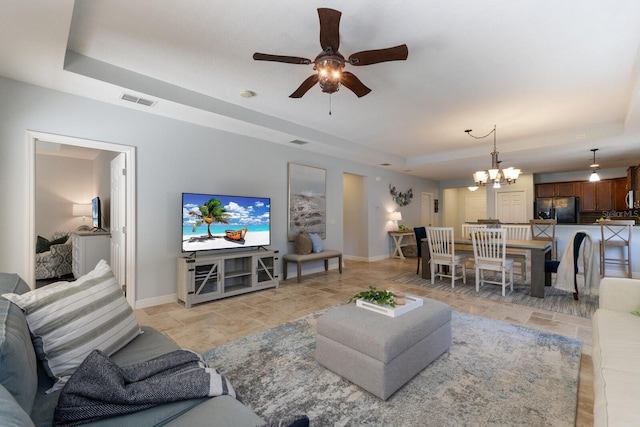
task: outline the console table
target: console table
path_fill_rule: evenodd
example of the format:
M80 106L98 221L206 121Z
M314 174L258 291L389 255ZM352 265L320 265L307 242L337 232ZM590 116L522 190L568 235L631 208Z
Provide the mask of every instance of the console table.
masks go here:
M395 258L406 259L401 248L410 244L408 241L414 234L413 232L389 231L389 234L393 239L395 246L394 251L391 258ZM407 242L402 241L407 236Z
M278 269L278 250L250 250L210 255L185 257L177 257L177 298L185 303L185 308L190 308L194 304L245 293L279 286Z

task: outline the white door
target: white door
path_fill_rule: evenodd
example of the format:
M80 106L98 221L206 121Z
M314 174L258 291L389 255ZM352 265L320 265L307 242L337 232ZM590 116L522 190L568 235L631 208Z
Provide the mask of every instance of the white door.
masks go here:
M433 200L433 195L430 193L424 193L423 191L422 195L421 218L421 222L420 226L424 226L426 227L432 225Z
M497 218L503 223L527 223L527 217L526 198L525 191L507 191L505 192L498 192L496 195L496 208Z
M465 198L465 222L477 222L478 219L482 219L487 218L486 195L467 195Z
M111 237L111 267L116 278L121 286L125 288L126 280L126 179L126 169L125 154L121 153L116 158L111 161L111 196L110 213L111 225L110 229Z

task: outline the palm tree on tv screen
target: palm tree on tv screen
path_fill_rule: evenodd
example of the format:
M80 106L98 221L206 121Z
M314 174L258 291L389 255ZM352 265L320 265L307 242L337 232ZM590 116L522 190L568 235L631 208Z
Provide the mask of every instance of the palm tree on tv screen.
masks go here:
M212 197L207 203L199 207L199 211L192 210L188 213L199 218L193 227L193 231L204 222L207 224L207 230L209 238L214 238L210 230L210 225L214 222L229 224L227 219L228 215L220 200Z

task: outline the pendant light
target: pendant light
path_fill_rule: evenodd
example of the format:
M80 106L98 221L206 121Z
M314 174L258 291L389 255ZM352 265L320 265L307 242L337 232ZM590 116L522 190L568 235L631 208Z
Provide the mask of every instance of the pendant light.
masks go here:
M599 168L599 164L596 163L596 159L595 159L597 149L598 148L589 150L593 152L593 162L590 166L591 169L592 167L592 172L589 179L590 182L595 182L600 181L600 178L597 172Z

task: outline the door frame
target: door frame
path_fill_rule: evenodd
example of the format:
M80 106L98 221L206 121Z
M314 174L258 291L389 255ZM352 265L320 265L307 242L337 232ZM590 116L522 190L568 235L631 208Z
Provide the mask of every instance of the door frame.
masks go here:
M426 207L428 215L430 219L430 224L420 224L425 227L433 225L434 211L434 194L430 192L421 192L421 215L420 222L422 223L425 216L425 207L423 201L425 196L429 198L429 205L430 206Z
M127 222L127 239L125 247L127 252L126 280L126 298L131 307L135 309L136 297L136 237L136 208L135 204L136 196L135 191L136 187L135 180L136 152L135 147L79 138L34 131L26 131L27 142L27 203L26 210L28 217L27 222L29 241L26 248L27 270L29 277L29 283L35 283L35 245L36 241L35 230L35 196L36 174L35 167L36 143L39 141L84 147L94 149L124 153L127 170L126 190Z

